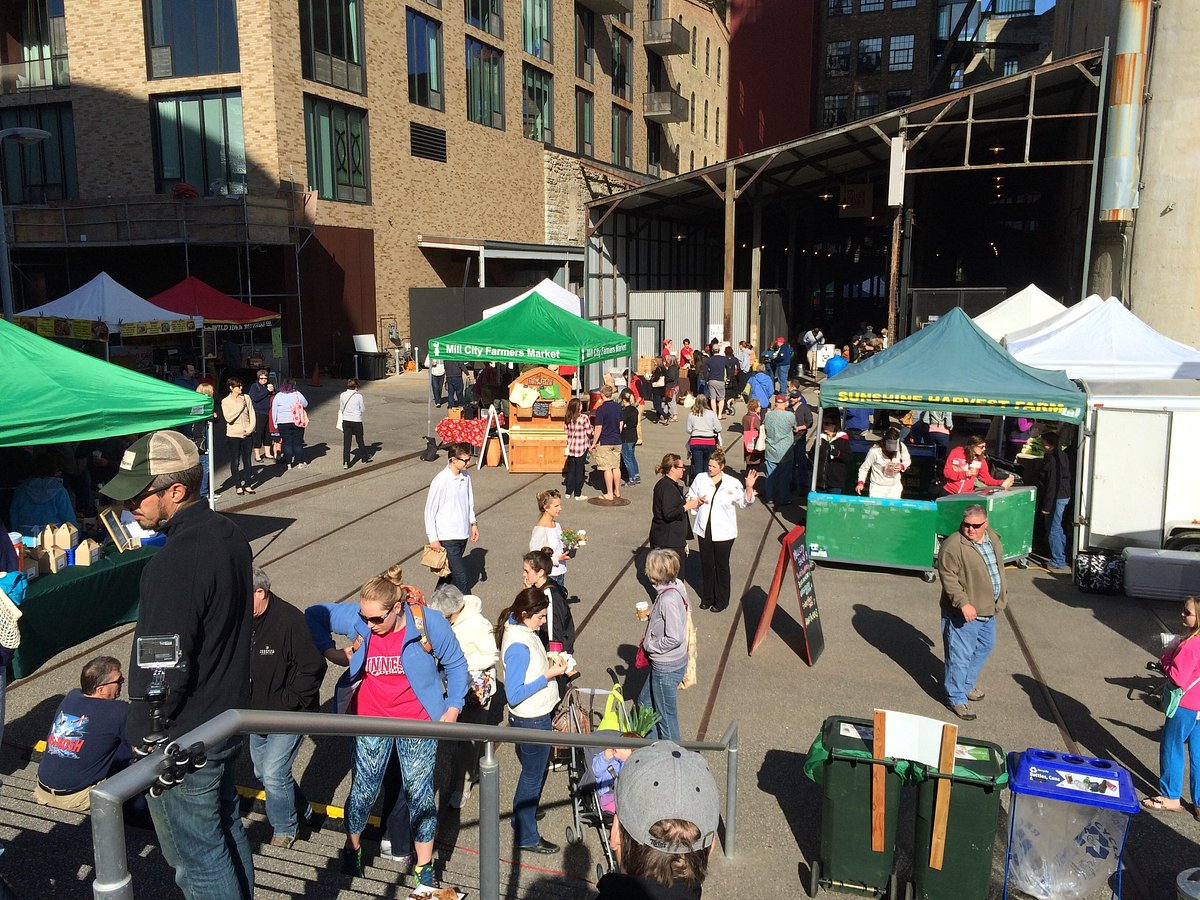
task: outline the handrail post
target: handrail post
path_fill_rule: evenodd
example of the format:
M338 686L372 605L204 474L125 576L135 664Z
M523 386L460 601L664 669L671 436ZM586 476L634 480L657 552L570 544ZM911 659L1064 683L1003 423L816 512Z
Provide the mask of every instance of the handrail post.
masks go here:
M92 790L90 798L91 818L96 876L93 885L93 897L97 900L134 900L131 876L129 872L125 839L122 803L104 790L102 786Z
M480 831L479 835L480 853L480 900L500 900L500 864L499 831L500 806L499 793L499 766L493 741L486 741L480 765Z
M730 727L728 732L727 757L727 775L725 820L725 858L733 858L736 851L736 820L738 773L738 734L736 720Z

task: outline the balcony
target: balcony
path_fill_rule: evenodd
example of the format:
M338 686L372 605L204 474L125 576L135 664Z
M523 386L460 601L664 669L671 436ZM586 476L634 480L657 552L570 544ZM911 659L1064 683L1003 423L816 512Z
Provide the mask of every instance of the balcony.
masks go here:
M677 20L671 19L647 20L644 27L644 44L647 50L663 56L687 53L690 48L689 32L685 26Z
M68 87L70 83L70 77L67 56L64 55L26 61L18 63L0 64L0 94L14 94Z
M687 100L676 91L672 90L648 92L644 95L644 117L648 120L660 123L675 123L687 121L689 116L689 105Z
M633 14L633 0L578 0L579 4L591 10L598 15L620 15Z

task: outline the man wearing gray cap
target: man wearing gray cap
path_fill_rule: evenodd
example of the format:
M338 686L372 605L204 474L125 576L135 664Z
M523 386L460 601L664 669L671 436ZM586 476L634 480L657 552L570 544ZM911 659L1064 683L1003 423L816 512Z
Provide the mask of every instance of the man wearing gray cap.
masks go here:
M612 822L611 841L622 872L605 874L598 883L599 897L608 900L699 900L715 840L720 814L720 803L716 784L703 757L670 741L658 741L633 753L620 769L615 786L616 813Z
M104 486L103 493L122 503L142 528L164 532L167 543L146 565L140 580L140 603L127 688L132 702L126 732L135 748L153 731L146 695L152 671L137 666L137 638L153 636L178 637L180 666L165 670L168 694L162 708L169 737L174 740L227 709L249 707L252 607L251 552L239 528L200 501L201 466L195 443L175 431L156 431L141 438L124 453L117 475ZM188 900L226 900L252 897L254 880L251 853L240 815L234 774L242 739L235 737L206 748L207 765L186 775L182 783L148 800L164 858L175 868L175 880Z

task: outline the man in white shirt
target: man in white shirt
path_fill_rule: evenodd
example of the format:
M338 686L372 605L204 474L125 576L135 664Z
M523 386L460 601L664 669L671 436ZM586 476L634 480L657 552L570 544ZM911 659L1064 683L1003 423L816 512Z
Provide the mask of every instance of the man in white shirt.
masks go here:
M469 592L470 584L464 558L467 541L478 542L479 534L474 505L473 489L468 473L472 460L472 446L466 442L450 445L448 466L434 478L430 486L424 515L427 538L431 549L446 549L450 575L440 579L439 584L451 582L465 593Z
M816 359L818 347L824 344L825 339L820 327L814 327L803 334L802 341L805 349L808 366L808 371L810 376L815 376L816 372Z

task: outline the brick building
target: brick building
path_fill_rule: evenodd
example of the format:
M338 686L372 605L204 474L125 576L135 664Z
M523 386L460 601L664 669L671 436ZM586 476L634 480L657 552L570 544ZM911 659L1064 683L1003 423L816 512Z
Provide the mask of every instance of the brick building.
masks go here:
M0 127L27 125L50 130L52 138L35 146L4 145L2 175L19 310L61 295L103 269L145 297L192 274L235 296L282 311L286 342L304 346L306 365L332 363L356 333L408 333L410 288L526 285L548 275L568 284L581 283L584 201L679 172L680 158L714 161L723 155L721 81L729 44L723 23L706 4L690 0L658 0L649 7L626 0L414 0L404 4L348 0L14 0L0 11ZM701 110L693 133L690 96Z

